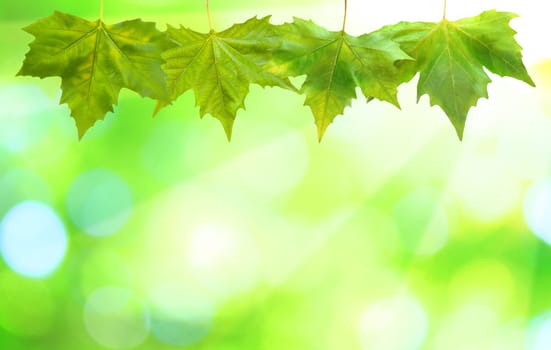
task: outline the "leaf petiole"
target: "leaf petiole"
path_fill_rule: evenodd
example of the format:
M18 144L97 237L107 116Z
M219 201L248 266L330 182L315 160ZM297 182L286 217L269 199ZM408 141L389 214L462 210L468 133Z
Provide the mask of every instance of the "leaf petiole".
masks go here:
M213 31L212 21L211 16L209 4L209 0L206 0L206 8L208 20L209 26L210 31Z
M100 0L100 23L104 22L103 21L104 11L104 0Z
M344 14L343 19L342 32L346 31L345 30L347 18L347 8L348 8L347 4L347 0L344 0Z

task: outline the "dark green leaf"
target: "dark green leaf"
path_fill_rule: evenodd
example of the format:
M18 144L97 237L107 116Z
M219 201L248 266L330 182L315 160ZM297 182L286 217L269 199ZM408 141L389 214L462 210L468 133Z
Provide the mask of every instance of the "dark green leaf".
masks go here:
M468 111L482 97L488 98L487 85L491 81L484 68L498 75L512 77L525 82L530 85L534 85L522 61L521 48L514 38L515 32L508 24L516 15L512 13L492 11L487 11L475 17L462 19L455 22L444 20L438 23L414 22L403 22L383 28L380 32L401 44L403 50L417 60L413 63L401 64L403 78L407 80L412 78L416 73L420 73L418 85L418 100L423 94L428 94L432 105L439 105L448 116L455 128L459 137L462 138Z

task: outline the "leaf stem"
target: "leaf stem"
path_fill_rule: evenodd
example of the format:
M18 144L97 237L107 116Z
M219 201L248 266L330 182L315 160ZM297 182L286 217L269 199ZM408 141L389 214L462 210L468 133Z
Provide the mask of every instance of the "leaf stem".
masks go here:
M444 0L443 16L443 20L447 19L446 18L447 4L447 0Z
M346 31L345 30L347 19L347 11L348 7L347 4L347 0L344 0L344 14L343 19L342 32Z
M104 0L100 0L100 22L103 22L104 12Z
M209 27L210 31L213 31L213 28L211 16L209 4L209 0L206 0L206 8L208 19Z

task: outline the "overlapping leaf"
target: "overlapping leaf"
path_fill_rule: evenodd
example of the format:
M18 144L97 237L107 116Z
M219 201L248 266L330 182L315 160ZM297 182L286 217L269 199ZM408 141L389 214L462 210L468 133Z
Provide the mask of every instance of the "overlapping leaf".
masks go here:
M417 97L428 94L432 105L439 105L448 116L461 139L469 110L482 97L488 97L487 88L490 78L484 69L502 76L509 76L534 85L522 61L521 48L514 38L516 33L509 25L515 14L487 10L478 16L453 22L444 19L440 23L417 22L402 22L356 38L343 31L331 32L311 22L296 18L290 23L275 27L269 23L269 17L251 19L221 32L198 33L190 29L168 27L167 34L156 31L155 24L135 20L109 25L99 20L92 22L60 12L32 24L24 29L35 37L18 74L41 77L60 76L63 90L60 103L67 103L77 124L80 138L97 121L104 118L117 102L120 89L127 88L159 101L158 109L164 107L186 91L193 90L201 115L210 114L220 120L229 139L238 110L243 107L251 83L296 90L287 77L307 75L299 93L306 95L305 104L312 110L320 139L332 121L350 105L359 87L368 100L375 98L398 106L397 87L420 72Z
M201 117L208 113L221 121L227 136L230 140L233 125L238 109L244 108L244 101L249 91L249 85L253 83L263 86L276 86L288 89L295 89L287 79L262 69L271 56L271 50L279 44L279 40L275 35L273 27L269 22L269 16L261 19L253 18L243 23L235 25L225 31L219 32L212 31L206 34L196 32L185 27L175 28L169 26L167 32L172 41L176 43L177 47L166 51L163 56L167 63L162 67L166 73L171 99L175 99L186 91L192 89L195 95L196 103L200 108ZM165 104L161 102L161 107Z
M366 97L386 101L398 106L397 87L401 82L399 73L394 64L397 60L407 60L411 58L402 51L398 45L377 32L356 37L347 34L343 31L331 32L310 21L295 18L293 22L278 26L282 41L281 46L274 55L276 62L269 69L291 76L308 75L300 91L306 95L305 104L311 108L317 127L320 140L327 128L337 115L343 114L344 110L356 96L356 88L360 87Z
M56 12L53 16L41 19L25 28L25 31L37 37L31 44L22 67L18 74L40 77L60 76L62 80L62 94L60 103L67 103L76 122L80 138L97 121L103 119L106 113L113 110L112 106L116 104L121 88L128 88L137 92L142 96L163 100L168 98L165 80L161 67L161 52L171 47L171 43L167 40L166 35L156 30L154 23L143 22L138 19L111 25L98 21L90 22L72 15Z
M418 100L423 94L428 94L432 105L439 105L448 116L455 128L459 137L462 138L467 115L471 107L476 105L478 100L483 97L488 98L487 85L491 81L484 68L496 74L515 78L533 86L533 82L528 74L522 61L521 48L514 38L515 32L508 24L516 15L512 13L492 11L487 11L475 17L462 19L455 22L444 20L438 23L416 22L403 22L383 28L380 32L401 44L402 49L417 61L400 64L404 81L410 79L418 72L420 73L418 85Z

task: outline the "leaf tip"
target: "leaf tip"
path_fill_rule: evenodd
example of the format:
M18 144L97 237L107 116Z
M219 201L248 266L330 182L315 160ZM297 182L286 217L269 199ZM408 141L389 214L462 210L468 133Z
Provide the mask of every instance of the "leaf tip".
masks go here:
M329 125L329 123L325 121L321 121L316 123L317 129L318 138L318 142L321 143L324 136L326 132Z
M234 121L233 119L219 119L222 124L228 142L231 142L232 136L233 127Z
M536 87L536 83L533 80L528 74L526 78L524 81L526 83L530 86L532 87Z
M459 141L462 141L463 139L465 127L466 125L467 115L462 116L464 117L453 116L450 114L446 113L450 121L453 126Z
M158 100L156 104L155 108L152 114L153 119L155 117L156 117L159 112L164 108L170 104L169 102L165 101Z
M464 133L464 129L466 128L462 127L455 127L456 133L460 142L461 141L463 140Z
M232 134L232 130L231 128L227 129L229 128L224 128L226 137L229 144L230 142L231 144Z
M24 76L23 69L23 67L21 67L17 72L15 75L15 77Z
M89 128L90 127L85 127L78 125L77 124L78 141L81 142L84 136L87 132Z

